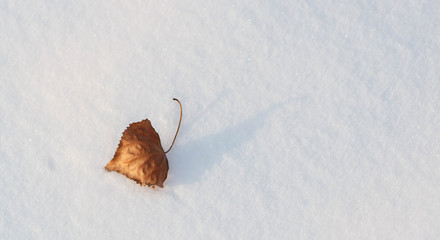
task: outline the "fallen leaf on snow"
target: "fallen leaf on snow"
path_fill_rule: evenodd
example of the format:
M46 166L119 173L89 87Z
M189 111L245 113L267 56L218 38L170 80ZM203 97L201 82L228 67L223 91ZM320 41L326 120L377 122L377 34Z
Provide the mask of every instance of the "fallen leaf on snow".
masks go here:
M113 158L105 167L106 170L111 171L116 171L137 182L142 186L146 185L155 187L156 186L163 187L163 184L167 177L167 173L169 168L168 161L166 154L171 149L173 145L180 127L182 115L182 107L179 100L175 99L179 104L181 110L179 124L173 142L169 149L165 153L162 147L158 133L155 130L148 119L130 124L124 132L117 149Z

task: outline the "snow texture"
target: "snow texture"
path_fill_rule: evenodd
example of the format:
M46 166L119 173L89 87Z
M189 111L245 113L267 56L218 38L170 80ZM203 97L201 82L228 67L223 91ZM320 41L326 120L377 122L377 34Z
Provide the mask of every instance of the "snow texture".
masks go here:
M132 0L23 1L1 0L0 8L0 239L440 239L440 2L435 0L392 0L248 1L172 1ZM170 165L169 176L163 189L141 187L120 174L105 171L104 167L112 158L124 129L131 123L149 118L160 135L164 149L170 145L178 122L179 108L172 97L180 98L184 109L182 126L174 148L167 154Z

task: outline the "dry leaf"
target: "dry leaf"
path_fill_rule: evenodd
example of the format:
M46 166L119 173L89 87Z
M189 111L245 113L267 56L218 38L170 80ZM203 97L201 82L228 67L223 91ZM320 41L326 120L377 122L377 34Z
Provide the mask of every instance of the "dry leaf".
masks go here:
M167 177L167 173L169 168L167 157L162 147L158 133L154 129L148 119L143 120L143 121L130 124L128 128L124 131L118 147L112 160L106 165L105 169L109 171L116 171L135 181L144 187L146 185L155 187L156 186L163 187L163 184ZM179 126L176 132L176 135L170 148L167 152L170 150L173 145L180 127L180 125L182 114L182 108L178 99L173 99L179 102L181 113L179 122Z

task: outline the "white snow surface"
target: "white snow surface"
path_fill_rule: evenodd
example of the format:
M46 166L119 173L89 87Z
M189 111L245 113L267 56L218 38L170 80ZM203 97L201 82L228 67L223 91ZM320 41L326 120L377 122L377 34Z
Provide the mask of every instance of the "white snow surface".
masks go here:
M435 0L380 0L262 1L132 0L22 1L2 0L0 8L0 239L440 239L440 2ZM183 105L183 122L173 149L167 154L170 168L164 188L144 188L117 172L105 172L104 167L112 158L125 128L131 123L149 118L159 134L165 150L171 144L179 117L179 108L173 97L179 98Z

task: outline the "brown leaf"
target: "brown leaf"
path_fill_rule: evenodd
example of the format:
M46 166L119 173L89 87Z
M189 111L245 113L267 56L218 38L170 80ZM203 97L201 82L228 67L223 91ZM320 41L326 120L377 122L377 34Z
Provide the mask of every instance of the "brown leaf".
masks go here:
M141 185L156 186L163 187L163 184L167 177L167 173L169 168L166 155L162 147L158 133L154 129L148 119L143 120L143 121L130 124L128 128L124 131L118 147L112 160L104 167L109 171L116 171L135 181Z

